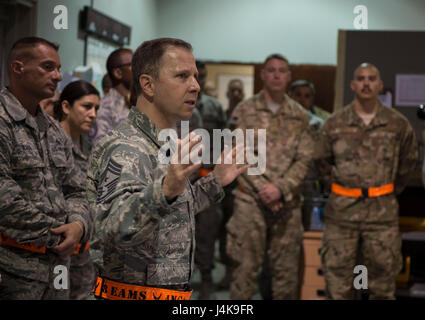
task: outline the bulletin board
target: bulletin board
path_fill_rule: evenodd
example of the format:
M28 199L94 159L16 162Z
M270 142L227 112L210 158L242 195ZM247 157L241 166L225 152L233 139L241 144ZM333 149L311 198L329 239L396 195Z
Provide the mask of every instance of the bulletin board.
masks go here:
M108 42L89 36L87 37L86 60L86 66L90 67L92 68L93 76L92 82L101 93L102 91L102 86L101 84L103 76L107 73L106 66L106 62L108 57L111 52L118 48L118 45L114 45Z

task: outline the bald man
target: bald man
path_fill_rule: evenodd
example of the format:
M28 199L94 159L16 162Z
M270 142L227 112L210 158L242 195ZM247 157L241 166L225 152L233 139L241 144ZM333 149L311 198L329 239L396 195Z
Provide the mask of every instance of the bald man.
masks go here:
M315 155L318 170L331 187L331 193L325 208L325 227L321 250L321 254L328 299L353 299L356 293L354 289L369 289L369 299L395 299L395 280L402 267L401 242L398 221L398 203L396 197L405 187L418 158L416 137L413 130L407 119L396 110L383 106L379 101L378 96L383 87L379 71L373 64L363 63L355 70L351 88L355 95L354 101L328 118L320 130ZM363 265L362 272L356 271L355 265Z

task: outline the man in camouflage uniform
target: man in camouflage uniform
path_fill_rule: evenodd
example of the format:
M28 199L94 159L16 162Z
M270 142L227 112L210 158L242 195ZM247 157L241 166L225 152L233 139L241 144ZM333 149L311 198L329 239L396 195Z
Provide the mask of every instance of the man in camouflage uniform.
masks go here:
M314 84L306 80L301 79L293 82L290 88L290 97L292 98L305 108L309 117L309 123L314 140L315 139L321 126L322 126L324 122L330 115L328 112L318 107L314 104L315 94ZM310 228L314 208L324 201L318 199L324 199L323 183L321 180L316 168L311 166L304 181L302 189L303 201L302 210L304 219L303 220Z
M321 129L315 155L320 172L331 185L331 194L325 208L325 227L321 251L322 261L326 283L328 298L333 299L354 299L353 282L355 276L353 270L357 263L356 257L361 254L361 264L367 267L369 296L372 299L394 299L395 287L395 279L402 267L401 244L399 229L398 204L396 197L407 184L409 175L414 168L418 156L415 134L407 119L395 110L384 106L379 101L378 96L383 86L378 69L373 65L366 63L359 66L355 71L351 87L355 95L354 101L330 117Z
M195 243L195 214L221 199L224 195L222 187L234 180L237 175L248 168L235 165L217 165L213 172L202 178L192 185L187 178L201 166L190 162L184 165L184 160L169 165L160 160L159 153L164 144L159 138L160 130L173 127L176 121L190 118L199 92L196 67L190 44L178 39L161 38L145 42L135 51L132 68L137 104L130 111L129 117L102 139L94 151L88 173L88 193L89 201L96 213L96 235L98 246L103 252L99 267L100 276L95 291L95 296L106 299L188 299L190 295L190 283L193 271ZM190 142L187 138L178 142L177 151L186 147L190 150L201 140L192 135ZM173 153L173 159L179 153Z
M112 52L108 57L106 65L109 77L112 83L112 86L102 100L101 100L96 122L89 134L92 144L96 145L101 138L108 132L117 126L120 121L127 118L131 106L130 99L130 91L132 83L131 68L131 64L133 53L130 49L120 48Z
M238 105L233 113L231 121L232 127L247 129L267 129L267 166L264 174L256 176L244 175L238 178L240 187L236 190L233 215L227 226L227 252L235 264L230 290L231 299L250 299L254 292L258 271L264 260L266 247L270 266L270 275L272 279L272 299L297 299L299 294L299 264L303 234L301 211L300 187L311 163L313 148L307 114L301 106L284 93L290 80L288 61L282 55L274 54L266 59L261 74L265 89L254 96Z
M196 239L197 245L195 255L195 262L199 268L201 275L201 287L198 299L203 300L208 300L213 291L212 272L214 265L215 241L217 238L221 212L221 204L214 204L196 216ZM204 93L207 74L207 69L204 62L197 60L196 65L199 74L198 79L200 87L200 93L196 105L196 109L202 117L202 128L208 131L210 138L210 163L202 165L201 169L198 173L198 177L202 177L214 169L213 148L213 130L218 129L222 130L226 124L226 115L219 101L212 97Z
M233 192L238 184L236 180L234 182L224 188L225 192L225 196L222 202L222 216L219 227L219 249L221 262L225 265L225 274L218 284L218 289L222 289L229 290L232 273L232 262L227 255L226 250L226 226L232 215L234 198ZM243 83L242 80L236 78L229 81L226 95L229 102L228 108L226 111L226 118L230 119L231 115L238 104L243 101L245 96Z
M313 83L306 80L302 79L295 81L291 84L290 93L291 98L292 98L303 106L308 112L310 119L320 118L322 122L327 119L330 115L330 113L314 104L315 94L315 89Z
M69 291L64 283L59 289L54 287L55 271L56 266L69 267L69 258L80 241L87 241L89 230L88 205L83 188L75 178L77 173L73 163L71 142L59 124L46 114L39 106L40 100L53 96L57 83L62 79L59 72L60 64L57 46L41 38L30 37L19 40L14 44L8 58L8 70L10 85L0 90L0 202L0 272L2 276L2 283L0 287L0 299L68 299ZM62 274L62 279L68 275Z
M226 111L226 116L229 120L235 108L240 102L244 100L245 95L244 90L244 86L242 80L236 78L229 81L226 96L230 102Z

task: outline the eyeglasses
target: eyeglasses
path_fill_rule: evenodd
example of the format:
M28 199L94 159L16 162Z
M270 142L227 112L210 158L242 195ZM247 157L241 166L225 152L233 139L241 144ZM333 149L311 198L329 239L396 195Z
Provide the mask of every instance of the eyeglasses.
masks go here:
M129 63L127 63L115 66L112 68L121 68L127 66L129 66L131 69L131 62Z

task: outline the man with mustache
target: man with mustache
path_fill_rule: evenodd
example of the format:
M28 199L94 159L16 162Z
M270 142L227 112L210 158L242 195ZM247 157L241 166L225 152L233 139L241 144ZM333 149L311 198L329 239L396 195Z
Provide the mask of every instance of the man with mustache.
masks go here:
M398 204L396 196L403 190L416 163L418 155L415 134L407 119L396 110L383 106L377 97L384 86L377 67L369 63L364 63L356 68L351 85L355 97L353 102L331 116L324 124L319 133L319 140L316 146L315 158L319 172L332 190L325 208L325 227L321 250L321 254L328 298L333 299L352 299L356 296L353 289L354 269L357 264L366 266L368 274L369 299L395 299L395 280L402 267L401 242L399 229ZM356 260L359 252L362 262Z

